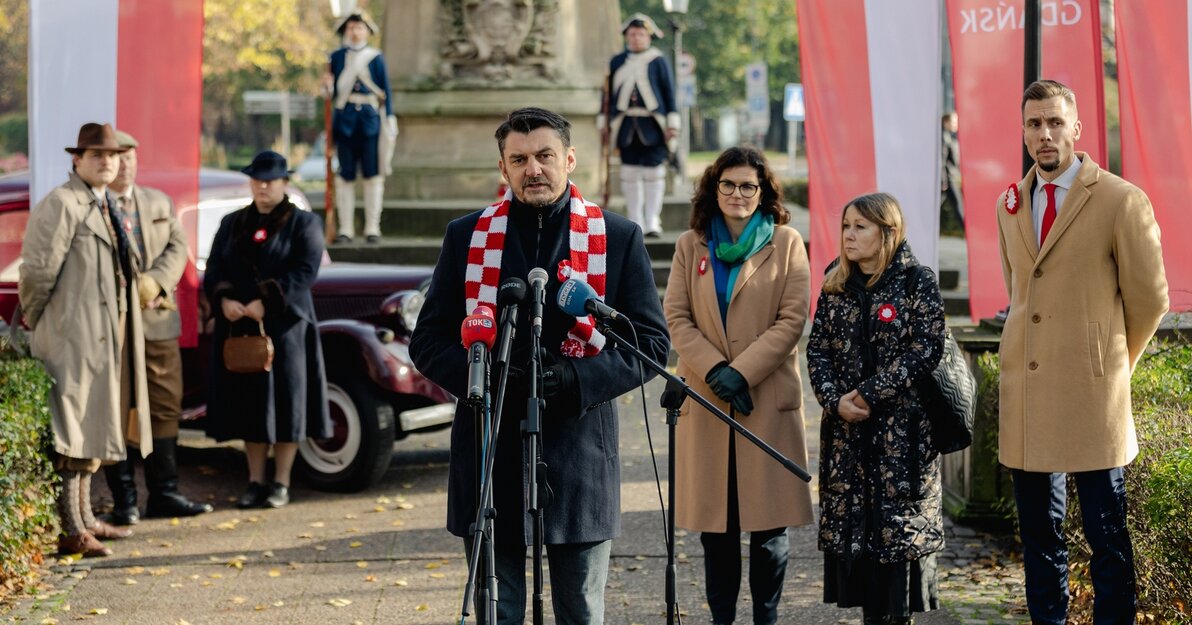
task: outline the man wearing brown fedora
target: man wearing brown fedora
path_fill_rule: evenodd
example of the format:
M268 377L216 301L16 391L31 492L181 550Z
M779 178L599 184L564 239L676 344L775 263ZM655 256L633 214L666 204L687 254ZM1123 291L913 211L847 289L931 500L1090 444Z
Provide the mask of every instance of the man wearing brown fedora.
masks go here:
M53 464L62 481L56 504L62 531L58 543L59 554L82 553L86 558L112 554L98 539L124 538L132 533L95 519L90 506L90 478L102 464L122 461L126 455L126 439L139 443L142 455L152 454L140 308L129 305L136 293L136 276L128 238L114 216L115 200L107 187L117 176L121 147L110 124L86 123L80 129L76 146L65 148L72 155L73 169L67 182L51 191L31 212L25 232L19 282L19 297L27 325L31 328L30 348L55 381L49 399L52 418ZM126 360L129 364L123 377L121 365Z
M181 333L181 322L173 294L186 266L188 255L185 235L176 216L172 200L163 191L135 184L138 168L138 142L131 134L118 130L115 134L119 145L128 149L120 154L120 168L110 187L116 198L116 216L129 239L133 257L137 264L138 304L142 314L147 384L150 404L153 451L145 460L146 485L149 492L145 513L148 518L191 516L213 511L211 504L192 502L179 491L176 455L183 390L182 363L178 340ZM113 498L113 511L107 520L116 525L131 525L140 521L134 463L131 453L128 459L104 467L104 474Z

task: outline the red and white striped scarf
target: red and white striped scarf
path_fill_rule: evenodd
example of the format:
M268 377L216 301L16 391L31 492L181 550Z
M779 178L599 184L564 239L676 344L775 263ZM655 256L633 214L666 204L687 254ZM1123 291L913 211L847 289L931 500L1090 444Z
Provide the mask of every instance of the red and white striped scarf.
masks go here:
M584 200L577 186L572 183L570 187L569 214L569 258L560 262L556 272L560 283L570 278L585 282L593 288L599 298L603 300L606 288L607 238L602 210L596 205ZM487 207L482 213L472 234L465 277L466 314L480 305L487 305L496 310L496 299L508 221L508 214L513 195L510 188L501 201ZM562 354L575 358L589 357L598 354L606 343L604 335L597 330L591 316L578 317L560 348Z

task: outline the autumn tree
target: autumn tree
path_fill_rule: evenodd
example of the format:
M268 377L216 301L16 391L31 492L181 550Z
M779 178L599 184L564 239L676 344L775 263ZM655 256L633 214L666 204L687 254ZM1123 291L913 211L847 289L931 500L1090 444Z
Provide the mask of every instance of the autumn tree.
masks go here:
M275 90L318 95L320 78L326 67L328 54L338 43L332 28L334 20L326 0L296 0L292 2L278 2L271 0L204 0L205 28L203 50L203 125L205 133L222 143L240 144L261 142L262 137L249 136L257 126L249 123L244 114L242 95L247 90Z

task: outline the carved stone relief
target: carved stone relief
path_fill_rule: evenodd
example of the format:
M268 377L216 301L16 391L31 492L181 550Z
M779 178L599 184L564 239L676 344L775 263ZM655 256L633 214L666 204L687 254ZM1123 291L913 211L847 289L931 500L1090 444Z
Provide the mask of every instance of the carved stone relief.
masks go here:
M555 46L558 0L441 0L441 49L440 79L463 86L521 84L551 81L557 77Z

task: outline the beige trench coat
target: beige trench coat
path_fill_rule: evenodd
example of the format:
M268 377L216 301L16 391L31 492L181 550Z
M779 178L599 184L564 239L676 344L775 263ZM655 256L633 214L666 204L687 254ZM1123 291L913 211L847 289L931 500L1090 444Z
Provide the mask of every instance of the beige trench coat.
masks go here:
M42 361L55 383L50 398L55 451L71 458L119 461L126 457L124 422L120 413L120 374L122 339L132 341L133 370L138 384L134 395L138 422L131 429L144 457L152 452L140 308L129 304L117 284L115 245L95 198L86 183L72 173L68 182L50 192L30 214L23 243L18 297L31 332L31 353ZM122 314L131 315L131 333L127 338L120 324Z
M1031 193L1036 175L1034 167L1017 186L1022 206L1012 215L1005 208L1005 193L997 203L997 220L1002 261L1010 306L1001 341L999 460L1009 468L1040 472L1076 472L1118 467L1131 463L1138 451L1130 397L1130 375L1169 305L1158 229L1149 200L1140 189L1101 168L1085 153L1076 153L1083 162L1045 243L1040 250L1032 220Z
M679 356L678 373L699 393L728 413L729 406L717 398L703 380L711 367L726 360L748 380L755 409L749 416L738 416L740 423L800 466L807 467L801 378L798 370L797 343L803 331L809 308L809 263L802 238L792 227L776 226L772 242L746 261L739 273L730 302L726 326L721 321L707 243L696 231L685 232L678 240L663 305L673 345ZM684 404L676 434L676 524L695 531L724 532L727 526L728 426L689 399ZM810 487L748 441L738 436L735 444L740 524L744 532L811 524L813 515Z

